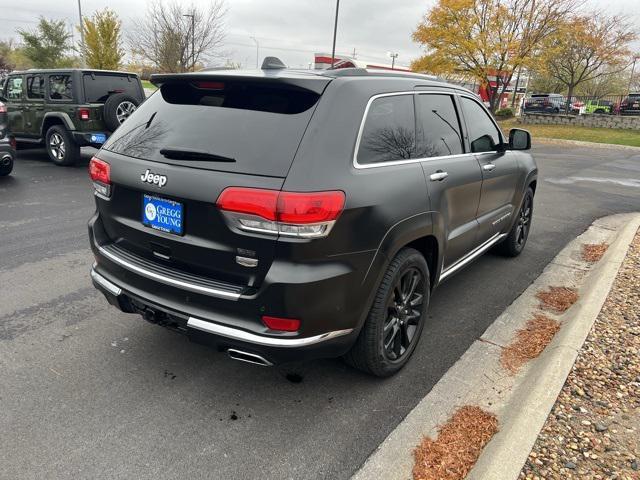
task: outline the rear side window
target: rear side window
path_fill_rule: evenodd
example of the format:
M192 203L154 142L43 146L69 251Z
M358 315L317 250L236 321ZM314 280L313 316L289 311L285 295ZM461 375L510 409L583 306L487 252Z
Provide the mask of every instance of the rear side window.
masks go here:
M133 157L170 164L213 170L281 177L286 176L318 100L319 94L297 87L262 83L238 82L183 82L163 85L160 90L147 99L108 140L103 149Z
M22 77L10 77L7 82L6 89L6 96L8 100L20 100L22 97L22 87L23 81Z
M501 135L489 115L479 103L467 97L460 97L469 135L469 139L471 146L471 151L477 153L495 151L501 142Z
M374 99L369 107L362 132L356 158L359 165L371 164L415 158L416 146L414 104L413 95L401 95L385 96Z
M49 75L49 98L52 100L61 100L68 101L73 99L72 80L71 76L67 74Z
M460 125L452 96L441 94L420 94L417 98L416 108L418 116L418 141L417 156L421 158L454 155L463 153L463 146Z
M35 76L27 76L27 97L30 99L44 99L44 77L41 75L37 75Z
M137 81L134 77L123 75L101 74L95 73L93 74L83 74L83 80L85 99L86 103L104 103L110 95L117 93L125 93L137 99L140 95Z

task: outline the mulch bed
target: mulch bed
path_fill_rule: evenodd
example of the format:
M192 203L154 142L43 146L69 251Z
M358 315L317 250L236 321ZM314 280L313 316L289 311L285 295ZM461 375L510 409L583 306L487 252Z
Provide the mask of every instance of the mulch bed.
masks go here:
M525 327L517 332L515 339L510 345L502 349L501 356L501 365L508 371L513 374L517 373L522 366L527 362L538 357L550 342L560 328L560 324L555 320L543 314L534 314L533 318L528 321Z
M562 313L569 309L578 299L578 294L576 290L572 288L552 286L545 291L538 292L536 296L540 301L540 308L557 313Z
M598 479L640 480L640 233L635 239L618 274L611 291L539 436L520 475L521 479L585 480Z
M584 244L582 248L582 256L585 261L593 263L598 262L602 257L608 248L608 244L604 243L598 244Z
M498 430L498 421L495 415L487 412L476 406L465 406L458 409L450 419L443 425L439 427L437 439L424 438L421 444L414 451L415 464L413 470L413 480L462 480L475 464L483 448Z

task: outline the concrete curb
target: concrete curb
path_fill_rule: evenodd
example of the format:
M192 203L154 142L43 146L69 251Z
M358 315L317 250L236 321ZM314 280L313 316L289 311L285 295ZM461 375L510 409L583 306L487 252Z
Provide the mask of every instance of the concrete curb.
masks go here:
M413 462L412 451L425 435L435 437L438 426L445 422L457 408L463 405L476 405L497 415L500 423L500 431L485 448L475 467L466 478L477 480L507 480L516 479L559 393L581 347L606 298L631 241L640 224L640 214L623 214L599 219L585 232L566 246L545 269L541 275L504 311L384 441L352 478L356 480L393 479L405 480L411 478ZM502 348L510 343L516 331L522 328L538 305L535 293L552 285L563 285L579 289L580 300L562 316L557 317L563 327L540 357L526 365L518 376L511 376L501 367L500 358ZM604 257L595 265L583 261L581 257L582 244L604 242L611 245Z
M580 299L567 313L563 319L563 327L554 339L519 382L509 405L505 410L501 419L501 429L486 447L467 480L502 480L517 479L522 468L544 424L607 297L630 245L640 227L640 216L637 216L622 229L603 257L590 274L580 292Z
M551 144L570 145L594 148L603 148L610 149L640 151L640 147L625 145L611 144L595 142L582 141L563 139L559 139L544 137L535 137L533 140L534 147L537 143L544 144Z

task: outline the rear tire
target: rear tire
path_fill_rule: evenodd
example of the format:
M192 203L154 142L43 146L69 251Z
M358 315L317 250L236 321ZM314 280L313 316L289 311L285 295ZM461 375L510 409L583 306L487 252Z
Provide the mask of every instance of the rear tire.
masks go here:
M373 304L356 342L350 351L344 357L346 362L355 368L379 377L386 377L395 374L408 362L418 343L425 323L430 293L429 269L424 256L415 249L406 248L401 250L391 262L378 288Z
M0 176L7 176L12 172L13 166L13 159L11 159L8 165L0 165Z
M516 257L523 251L530 231L533 211L533 200L534 196L532 188L528 187L524 194L521 206L517 214L518 216L508 235L503 242L496 247L496 251L502 255L509 257Z
M64 127L60 125L54 125L49 128L45 137L45 146L48 154L53 163L59 166L67 166L74 165L80 158L80 146L76 144L68 130Z

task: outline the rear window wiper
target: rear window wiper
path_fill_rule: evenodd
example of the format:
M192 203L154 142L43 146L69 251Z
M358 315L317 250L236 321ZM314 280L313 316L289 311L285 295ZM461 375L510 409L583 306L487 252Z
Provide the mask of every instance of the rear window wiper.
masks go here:
M206 161L223 162L231 163L237 161L233 158L228 157L192 150L173 148L165 148L160 150L160 154L169 159L180 160Z

